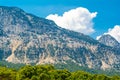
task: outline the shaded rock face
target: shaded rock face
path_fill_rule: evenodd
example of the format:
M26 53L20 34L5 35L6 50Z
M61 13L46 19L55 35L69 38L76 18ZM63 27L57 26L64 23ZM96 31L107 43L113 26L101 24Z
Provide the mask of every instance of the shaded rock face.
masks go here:
M101 36L98 41L108 46L112 47L116 49L120 49L120 43L114 38L110 35L108 34Z
M0 9L0 60L5 60L9 62L18 63L25 63L46 64L44 63L56 64L60 63L67 64L67 61L70 61L81 66L85 66L90 68L103 69L111 69L111 68L115 69L119 69L120 61L120 51L113 48L100 43L97 41L86 35L61 28L54 23L53 21L42 18L37 17L31 14L29 14L18 8L14 7L5 7L1 6Z

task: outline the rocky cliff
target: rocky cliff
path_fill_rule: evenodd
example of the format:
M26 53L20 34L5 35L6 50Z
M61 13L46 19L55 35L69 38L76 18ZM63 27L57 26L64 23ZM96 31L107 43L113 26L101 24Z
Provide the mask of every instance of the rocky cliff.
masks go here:
M9 62L18 63L23 63L30 64L28 63L41 64L49 63L52 64L56 64L60 63L67 64L67 61L70 61L81 66L85 66L90 68L103 69L114 69L118 70L120 67L120 52L119 50L106 45L99 42L88 36L81 33L79 33L64 29L56 25L53 21L38 17L31 14L27 13L20 9L15 7L10 7L0 6L0 60L5 60Z

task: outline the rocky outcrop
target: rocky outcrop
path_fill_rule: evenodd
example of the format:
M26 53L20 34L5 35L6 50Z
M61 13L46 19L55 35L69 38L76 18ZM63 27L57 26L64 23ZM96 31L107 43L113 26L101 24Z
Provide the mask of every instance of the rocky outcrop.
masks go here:
M116 49L120 49L120 43L114 38L110 35L108 34L104 35L102 35L98 40L99 42L111 47L115 48Z

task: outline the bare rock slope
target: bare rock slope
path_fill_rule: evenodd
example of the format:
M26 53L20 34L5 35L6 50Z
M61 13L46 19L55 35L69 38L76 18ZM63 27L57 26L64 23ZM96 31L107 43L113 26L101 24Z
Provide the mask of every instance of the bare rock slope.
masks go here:
M42 18L40 18L31 14L27 13L20 9L15 7L10 7L0 6L0 60L5 60L9 62L18 63L25 63L46 64L44 63L56 64L60 63L67 64L67 61L70 61L81 66L85 66L90 68L103 69L119 69L120 61L120 52L119 50L103 44L99 42L84 34L71 31L64 29L58 26L52 21Z

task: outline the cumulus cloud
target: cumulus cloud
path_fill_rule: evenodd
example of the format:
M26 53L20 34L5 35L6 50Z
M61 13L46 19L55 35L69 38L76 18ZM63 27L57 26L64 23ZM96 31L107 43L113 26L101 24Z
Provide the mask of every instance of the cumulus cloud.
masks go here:
M110 35L115 38L119 43L120 41L120 25L115 25L114 28L110 28L109 27L108 32L104 33L103 35L109 34ZM102 36L101 35L96 38L98 39Z
M97 12L92 12L94 13L89 12L89 10L85 8L81 7L78 7L78 8L70 10L66 12L63 12L65 13L61 16L60 16L57 14L51 14L46 17L46 19L48 19L52 20L59 26L66 29L72 30L78 32L80 32L86 34L90 34L94 32L95 30L93 28L94 22L93 24L93 20L92 22L93 18L95 18L97 14Z

